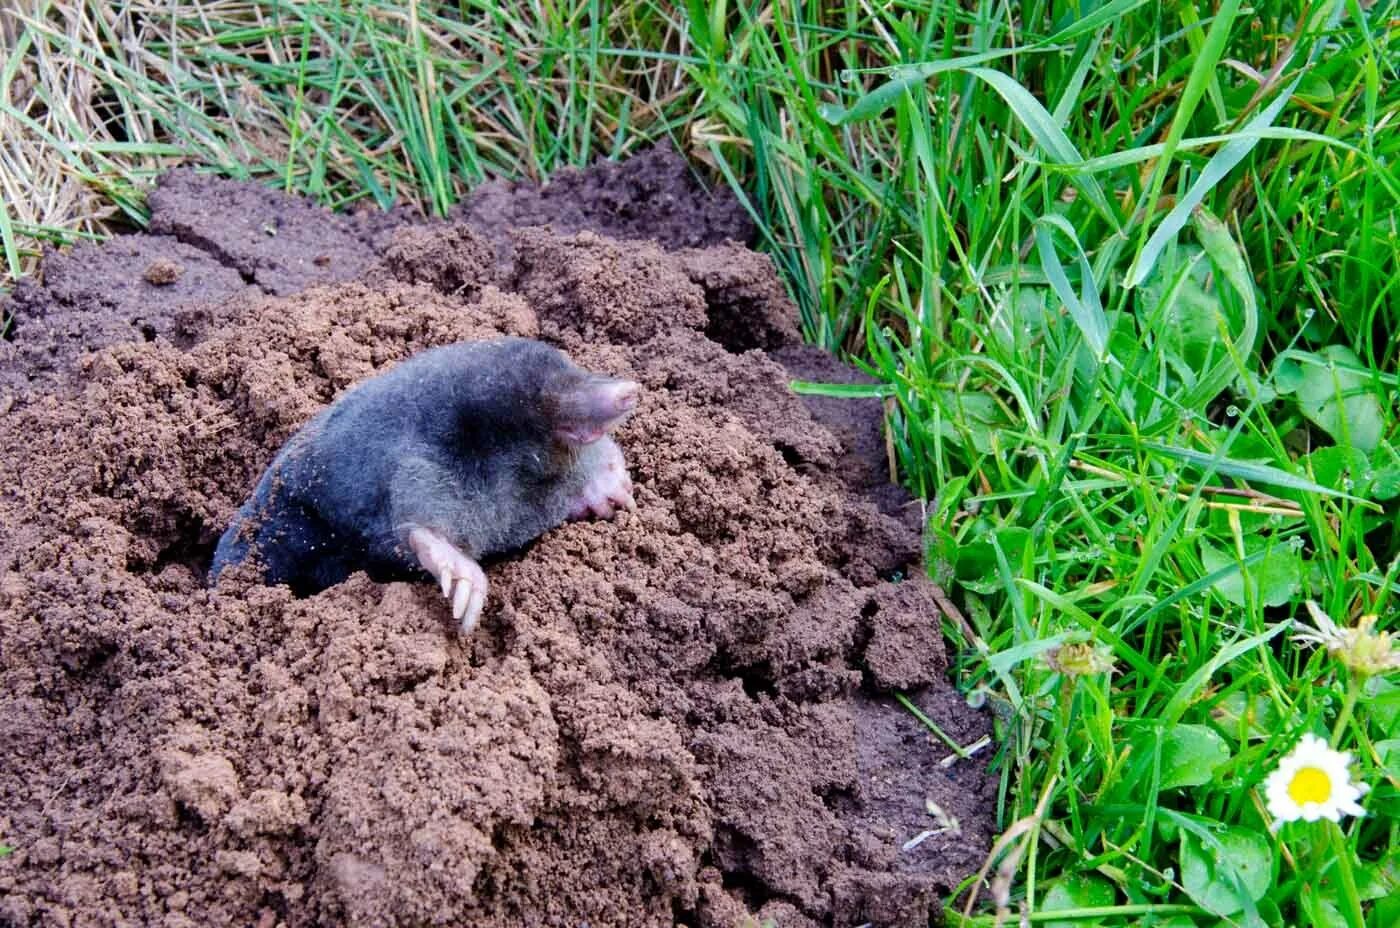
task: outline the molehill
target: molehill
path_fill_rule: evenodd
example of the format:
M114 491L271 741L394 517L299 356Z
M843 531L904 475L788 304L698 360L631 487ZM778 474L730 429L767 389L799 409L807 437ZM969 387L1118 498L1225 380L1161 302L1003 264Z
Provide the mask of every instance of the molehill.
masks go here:
M737 925L752 915L781 925L927 925L945 895L984 860L994 825L986 753L960 761L889 696L902 690L962 744L989 730L947 683L936 590L920 575L917 517L886 480L877 404L803 400L787 389L789 378L852 379L853 373L799 342L794 311L767 259L738 244L750 233L734 200L701 191L676 155L662 152L566 175L546 188L498 183L479 190L451 222L415 223L399 212L339 216L255 186L174 171L153 192L151 232L46 257L41 282L22 285L10 301L15 323L0 350L0 447L4 454L0 544L0 841L16 849L0 861L0 923L206 925ZM571 523L488 567L492 595L476 635L458 638L439 590L426 583L373 584L362 575L305 600L232 573L212 592L203 583L214 540L282 441L343 388L425 347L503 333L545 338L587 367L640 381L645 402L617 435L635 478L638 509L611 522Z

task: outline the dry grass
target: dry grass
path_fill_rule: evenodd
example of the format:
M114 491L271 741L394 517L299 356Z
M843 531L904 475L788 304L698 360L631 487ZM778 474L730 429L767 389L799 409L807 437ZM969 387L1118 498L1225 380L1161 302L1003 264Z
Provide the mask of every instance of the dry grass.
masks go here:
M0 231L4 231L5 269L11 276L32 270L40 240L65 241L99 232L120 208L101 185L91 181L104 164L97 147L115 142L96 106L101 86L88 61L49 42L37 42L26 21L31 17L46 14L46 27L65 37L64 47L80 47L83 36L93 31L89 8L50 10L51 5L36 0L22 0L0 15L0 37L7 53L0 68L0 148L0 192L5 206L0 211ZM144 166L134 159L127 169L132 174Z
M40 242L66 242L104 232L114 219L144 221L142 188L158 171L181 162L209 166L237 177L262 177L340 208L363 197L381 205L409 201L427 212L443 212L471 186L493 176L543 179L559 168L622 154L674 130L694 93L682 80L677 55L685 51L684 26L666 7L647 4L519 4L508 8L479 0L450 4L365 0L357 4L263 0L106 2L23 0L0 17L7 54L0 79L0 186L6 206L0 217L6 270L11 277L33 269Z

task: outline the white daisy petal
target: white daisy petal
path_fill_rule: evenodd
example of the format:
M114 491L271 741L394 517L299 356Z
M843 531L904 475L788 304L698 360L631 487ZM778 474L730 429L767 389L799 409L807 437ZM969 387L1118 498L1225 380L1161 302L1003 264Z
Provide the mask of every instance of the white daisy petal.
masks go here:
M1309 733L1302 736L1291 752L1279 761L1278 767L1265 779L1264 788L1267 808L1275 820L1271 827L1274 831L1283 822L1300 820L1314 822L1324 818L1337 822L1342 815L1359 816L1366 814L1357 801L1369 789L1365 783L1352 783L1350 779L1351 753L1332 750L1321 737Z

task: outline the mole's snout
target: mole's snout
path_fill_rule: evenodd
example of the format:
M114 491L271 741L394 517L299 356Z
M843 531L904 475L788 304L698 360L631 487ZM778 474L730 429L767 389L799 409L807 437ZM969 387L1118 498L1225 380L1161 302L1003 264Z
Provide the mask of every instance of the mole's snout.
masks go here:
M632 381L610 381L604 392L608 395L607 402L620 413L626 413L635 409L638 404L641 390L640 384Z
M639 383L594 374L561 401L557 429L558 434L571 444L583 445L595 442L620 425L634 412L639 403L641 388Z

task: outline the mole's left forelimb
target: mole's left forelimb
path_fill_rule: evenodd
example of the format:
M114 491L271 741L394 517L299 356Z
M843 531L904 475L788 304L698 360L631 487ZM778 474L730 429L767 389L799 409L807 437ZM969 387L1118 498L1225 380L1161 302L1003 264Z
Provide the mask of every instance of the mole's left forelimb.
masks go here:
M484 604L488 589L485 574L477 562L437 531L420 526L414 526L408 529L407 542L422 568L438 580L443 593L451 603L453 618L458 621L463 635L469 634L478 620Z
M488 589L486 576L475 558L488 550L484 540L472 527L476 523L468 491L452 473L425 454L408 452L397 467L389 487L389 515L393 545L401 557L405 544L417 565L437 580L464 635L471 631L480 616Z

